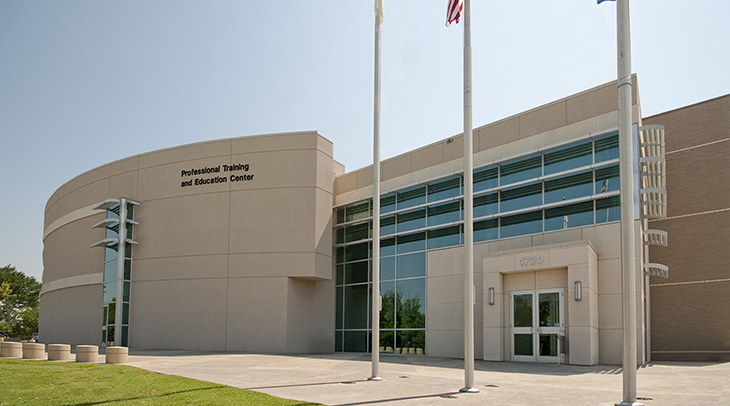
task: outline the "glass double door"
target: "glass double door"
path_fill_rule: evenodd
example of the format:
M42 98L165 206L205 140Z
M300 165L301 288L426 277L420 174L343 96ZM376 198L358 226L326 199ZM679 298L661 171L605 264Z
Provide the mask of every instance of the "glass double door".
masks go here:
M543 290L510 292L511 329L510 333L511 343L511 359L514 361L560 363L561 339L564 334L565 328L563 304L563 289L552 289L550 290Z

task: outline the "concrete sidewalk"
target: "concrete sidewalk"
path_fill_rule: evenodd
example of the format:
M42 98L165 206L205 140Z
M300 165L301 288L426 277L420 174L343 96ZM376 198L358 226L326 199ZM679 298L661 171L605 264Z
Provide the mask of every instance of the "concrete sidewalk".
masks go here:
M129 365L160 373L183 376L262 392L280 397L320 403L331 406L384 404L389 405L557 405L565 406L612 405L622 400L622 368L615 366L601 366L587 367L525 363L489 362L477 361L475 365L475 385L481 392L474 394L458 393L464 385L463 360L410 356L381 355L380 371L381 382L367 381L371 370L369 354L335 354L290 356L278 355L202 353L175 351L130 351ZM663 363L653 363L638 370L638 396L640 402L648 405L730 405L730 364L688 363Z

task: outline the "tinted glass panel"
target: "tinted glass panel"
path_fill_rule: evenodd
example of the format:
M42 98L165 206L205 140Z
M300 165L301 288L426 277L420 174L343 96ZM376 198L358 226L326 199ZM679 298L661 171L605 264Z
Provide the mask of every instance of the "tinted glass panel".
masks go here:
M118 258L118 254L117 247L118 249L118 244L110 244L105 247L105 261L113 260L114 259Z
M397 195L397 209L403 209L416 206L422 204L426 203L426 185L421 185L423 186L418 186L398 192Z
M428 184L428 202L433 202L461 195L461 176L454 176L443 180L441 180Z
M500 196L501 200L500 205L500 211L504 213L510 211L539 206L542 202L542 183L538 182L523 186L502 190Z
M337 265L336 268L336 285L340 285L344 284L344 265Z
M513 327L533 327L533 306L532 302L533 294L525 294L523 295L514 295L513 298L514 303L513 310Z
M349 263L345 264L344 268L345 280L345 284L349 284L360 283L368 282L369 272L369 261L361 261L359 262Z
M363 243L359 244L355 244L350 246L345 247L345 261L347 262L361 260L369 258L370 244L368 243Z
M336 329L341 329L343 326L343 287L337 287L336 290Z
M619 158L619 143L618 134L616 133L594 138L595 151L595 161L596 163Z
M557 173L576 168L590 165L593 163L592 150L592 140L589 140L545 151L544 156L544 171L545 175Z
M593 193L593 171L588 171L576 174L553 179L545 181L545 194L544 199L546 204L558 202L583 197L591 196Z
M344 331L344 352L368 352L368 347L367 342L368 334L366 331Z
M395 216L387 216L381 218L381 236L392 234L396 232L395 221Z
M425 278L418 278L401 281L397 281L396 288L396 328L425 328Z
M428 231L428 249L434 249L451 246L455 246L461 244L461 225Z
M473 214L474 218L486 216L496 214L498 209L498 193L495 192L484 195L478 196L474 198L473 209Z
M401 255L396 257L396 276L398 279L414 277L425 276L426 270L426 253L424 252L417 253L406 255Z
M345 222L345 208L343 207L336 209L336 213L337 223L338 224Z
M381 352L386 353L394 353L395 343L395 332L393 331L381 330L380 335L380 342Z
M336 229L336 243L340 244L345 242L345 228L343 227Z
M357 203L346 207L346 220L347 222L366 218L370 216L369 201L365 201L363 202Z
M545 210L545 231L564 229L583 226L593 224L594 220L593 207L593 201L586 202L570 205Z
M380 285L380 293L382 297L382 308L380 316L380 320L381 328L395 328L395 282L391 281L389 282L382 282Z
M619 191L620 187L619 166L617 165L601 168L595 171L596 180L595 189L595 193L597 194L615 191Z
M117 278L117 260L111 260L113 261L106 262L104 265L104 282L108 282L115 281Z
M124 279L127 280L131 280L131 259L125 259L124 266Z
M501 218L500 238L504 238L542 232L542 212L540 211L527 213L512 216L508 216Z
M369 221L359 223L350 225L346 227L345 232L345 242L352 242L360 240L369 238L370 225Z
M602 223L616 221L620 221L620 197L618 196L608 198L596 200L596 223Z
M494 240L498 238L498 219L491 219L474 223L474 242L479 242L483 241Z
M395 257L385 257L380 259L380 280L390 280L395 279Z
M424 250L426 249L425 238L425 231L420 233L412 234L404 236L397 237L397 253L400 254Z
M342 352L343 350L343 333L342 331L338 331L336 332L335 333L335 352Z
M123 301L125 302L129 302L130 300L130 287L131 283L129 282L123 282Z
M498 186L498 166L489 166L487 167L478 169L474 171L473 176L473 191L476 192L488 189L491 189Z
M341 248L337 248L337 255L336 253L337 258L336 259L337 263L341 263L344 262L344 256L345 248L343 247L339 247Z
M396 347L401 349L401 354L415 355L422 353L425 349L425 331L421 330L406 330L397 332Z
M114 302L115 301L117 292L116 293L117 286L116 288L117 284L116 282L111 282L107 283L104 283L103 288L103 302L106 303Z
M392 211L396 209L396 198L395 194L386 194L388 195L383 195L381 198L381 213L386 213Z
M542 155L538 153L526 157L506 162L500 165L500 185L506 185L517 182L538 177L542 175Z
M461 218L461 201L458 200L447 203L429 207L428 210L428 220L427 222L428 226L433 226L455 222L459 221Z
M397 231L400 232L409 231L425 227L426 225L426 209L419 209L403 213L399 213L397 216Z
M105 238L107 238L118 239L119 237L117 230L118 230L118 226L114 226L116 227L107 227L105 230Z
M533 340L532 334L514 334L514 347L515 355L520 356L533 356Z
M368 322L368 285L361 285L347 286L344 288L345 300L345 306L344 329L363 329L367 328Z
M396 248L395 241L395 237L391 238L381 240L381 256L395 255L395 246Z
M129 324L129 303L125 303L124 302L123 307L122 324Z

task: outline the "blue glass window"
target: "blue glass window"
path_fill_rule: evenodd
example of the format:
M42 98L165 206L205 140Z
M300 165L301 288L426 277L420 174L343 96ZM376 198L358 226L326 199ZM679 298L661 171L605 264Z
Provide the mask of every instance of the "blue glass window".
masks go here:
M381 217L381 236L392 234L396 232L396 217L393 215L389 216Z
M397 194L397 209L399 210L416 206L426 203L426 185L422 185L399 191Z
M545 151L544 156L544 174L548 175L561 172L568 170L590 165L594 162L592 155L593 149L592 140L589 140L556 148Z
M619 157L619 144L618 133L614 133L594 138L595 152L595 162L597 163L620 158Z
M492 240L496 240L498 237L498 219L490 219L474 223L474 237L474 242L479 242Z
M556 178L545 181L545 187L544 202L547 204L583 197L590 197L593 193L593 171L589 171L576 174Z
M434 202L462 195L461 188L461 176L453 176L448 178L433 182L428 185L428 202Z
M381 256L384 256L395 255L395 251L396 241L395 237L391 237L393 238L389 238L381 240L381 245L380 243L381 248L380 253L381 251Z
M455 226L428 231L428 250L451 246L455 246L461 244L461 228L460 224Z
M530 184L514 188L505 189L501 191L500 204L500 212L507 212L526 208L539 206L542 202L542 183L540 182Z
M598 194L609 192L618 191L620 187L619 165L613 165L613 166L601 168L596 170L595 175L596 176L595 193Z
M397 231L402 232L409 231L425 227L426 225L426 208L422 209L418 209L411 211L400 213L398 213L397 218Z
M425 238L425 232L418 233L402 236L397 236L397 253L400 254L413 252L417 251L421 251L426 249Z
M396 312L396 328L425 328L425 278L416 278L418 279L402 280L396 281L396 303L397 307Z
M387 213L395 210L396 208L396 197L394 193L390 193L392 194L383 195L381 198L381 214L383 213Z
M545 231L549 231L584 226L593 224L594 220L593 205L593 201L589 201L571 205L558 207L545 210Z
M614 196L608 198L600 199L596 200L596 224L620 220L620 196Z
M381 328L387 329L388 328L395 328L395 308L396 310L395 302L396 298L395 291L395 281L390 281L386 282L381 282L380 287L380 293L382 297L382 309L380 315L380 322ZM392 337L391 342L387 345L392 346Z
M395 257L385 257L380 259L380 280L391 280L395 279Z
M400 255L396 257L396 278L399 279L424 276L426 271L426 252L418 252L406 255Z
M522 235L538 233L542 232L542 211L535 211L537 212L532 212L510 216L501 217L500 238L505 238Z
M480 191L494 188L498 186L498 168L495 164L484 168L476 169L473 174L473 191L476 192Z
M461 220L461 201L459 200L447 203L428 207L428 219L427 223L429 227L444 224L455 222Z
M473 217L477 218L486 216L496 214L498 210L498 193L490 193L483 195L478 196L474 198L473 209Z
M501 164L500 167L500 184L502 186L530 179L536 178L542 175L542 154L538 153L526 157L508 161Z

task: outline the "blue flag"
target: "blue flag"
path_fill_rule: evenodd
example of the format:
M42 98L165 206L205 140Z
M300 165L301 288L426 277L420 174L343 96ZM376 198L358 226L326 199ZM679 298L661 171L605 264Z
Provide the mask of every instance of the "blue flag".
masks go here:
M616 1L614 0L597 0L597 4L599 4L603 2L604 1Z

